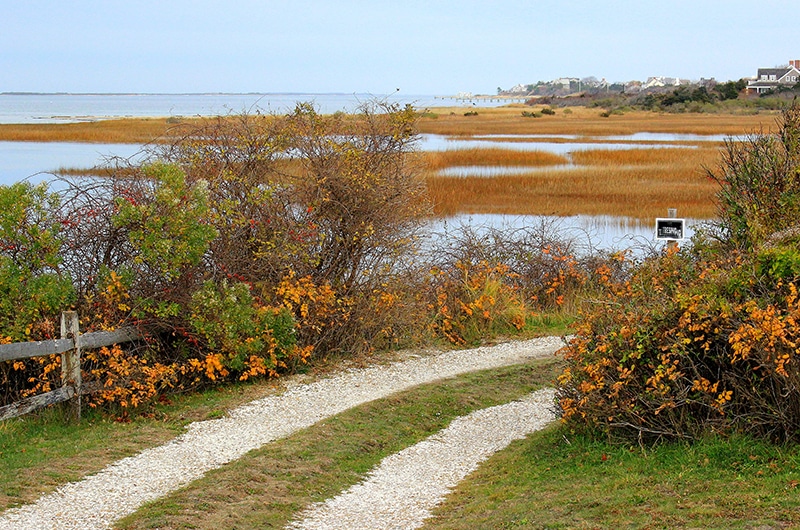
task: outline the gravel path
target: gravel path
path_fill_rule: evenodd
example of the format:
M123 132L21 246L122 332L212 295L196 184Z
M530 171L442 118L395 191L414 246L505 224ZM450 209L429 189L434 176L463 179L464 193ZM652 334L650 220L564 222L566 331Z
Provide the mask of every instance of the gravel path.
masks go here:
M451 351L436 355L418 357L390 364L346 371L313 383L291 387L285 393L256 400L232 411L224 418L191 424L184 434L164 445L143 451L135 456L123 459L94 475L62 487L32 504L9 510L0 515L0 529L31 530L60 529L90 530L110 528L114 521L133 512L144 503L161 497L252 450L355 406L425 383L469 372L509 365L551 355L564 344L558 337L548 337L468 350Z
M293 530L382 530L413 529L421 527L433 508L443 501L447 494L483 461L512 442L544 427L555 418L551 410L555 393L551 388L531 394L522 400L477 411L453 421L447 428L419 443L384 459L363 481L336 497L312 507L299 515L301 519L287 527Z

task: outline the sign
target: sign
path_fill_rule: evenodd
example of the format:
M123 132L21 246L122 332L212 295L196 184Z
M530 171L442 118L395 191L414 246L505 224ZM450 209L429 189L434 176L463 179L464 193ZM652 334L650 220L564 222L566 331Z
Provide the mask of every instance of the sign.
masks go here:
M685 232L685 219L667 218L656 218L656 240L667 240L669 241L683 240Z

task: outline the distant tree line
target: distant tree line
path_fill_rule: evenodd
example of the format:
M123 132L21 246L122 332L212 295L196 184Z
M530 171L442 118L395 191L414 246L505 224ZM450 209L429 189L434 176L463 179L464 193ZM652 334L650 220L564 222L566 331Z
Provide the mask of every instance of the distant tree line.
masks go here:
M686 84L673 88L660 87L634 93L628 93L613 84L601 89L595 87L576 93L561 96L553 95L536 98L529 101L531 105L549 105L554 107L583 106L604 108L607 114L624 112L630 110L643 110L663 112L713 112L721 110L734 110L738 109L751 111L785 109L800 93L800 83L793 86L779 87L769 92L757 95L750 94L746 91L747 79L721 83L711 82Z
M671 91L662 93L647 93L637 98L636 102L637 106L649 110L657 110L676 105L691 103L695 102L709 104L717 101L736 100L748 84L746 80L740 80L717 84L709 89L706 85L692 86L681 86Z

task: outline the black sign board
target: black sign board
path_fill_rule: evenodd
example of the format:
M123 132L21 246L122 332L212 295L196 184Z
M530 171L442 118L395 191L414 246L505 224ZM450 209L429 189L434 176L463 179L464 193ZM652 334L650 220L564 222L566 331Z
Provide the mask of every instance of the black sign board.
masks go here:
M656 218L656 240L683 240L685 232L685 219L667 218Z

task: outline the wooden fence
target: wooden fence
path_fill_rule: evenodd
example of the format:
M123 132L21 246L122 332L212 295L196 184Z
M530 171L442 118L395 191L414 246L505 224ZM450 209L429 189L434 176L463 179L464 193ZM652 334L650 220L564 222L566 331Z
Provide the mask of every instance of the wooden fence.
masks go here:
M84 387L81 380L80 360L81 350L94 349L132 341L141 338L137 328L127 327L111 332L96 332L81 334L79 328L79 318L75 311L62 312L61 321L61 339L33 342L5 344L0 346L0 362L18 360L50 355L61 354L62 366L62 386L53 391L29 397L12 404L0 407L0 421L26 414L54 403L70 401L70 416L76 421L80 421L81 409L81 395L87 393L91 390Z

